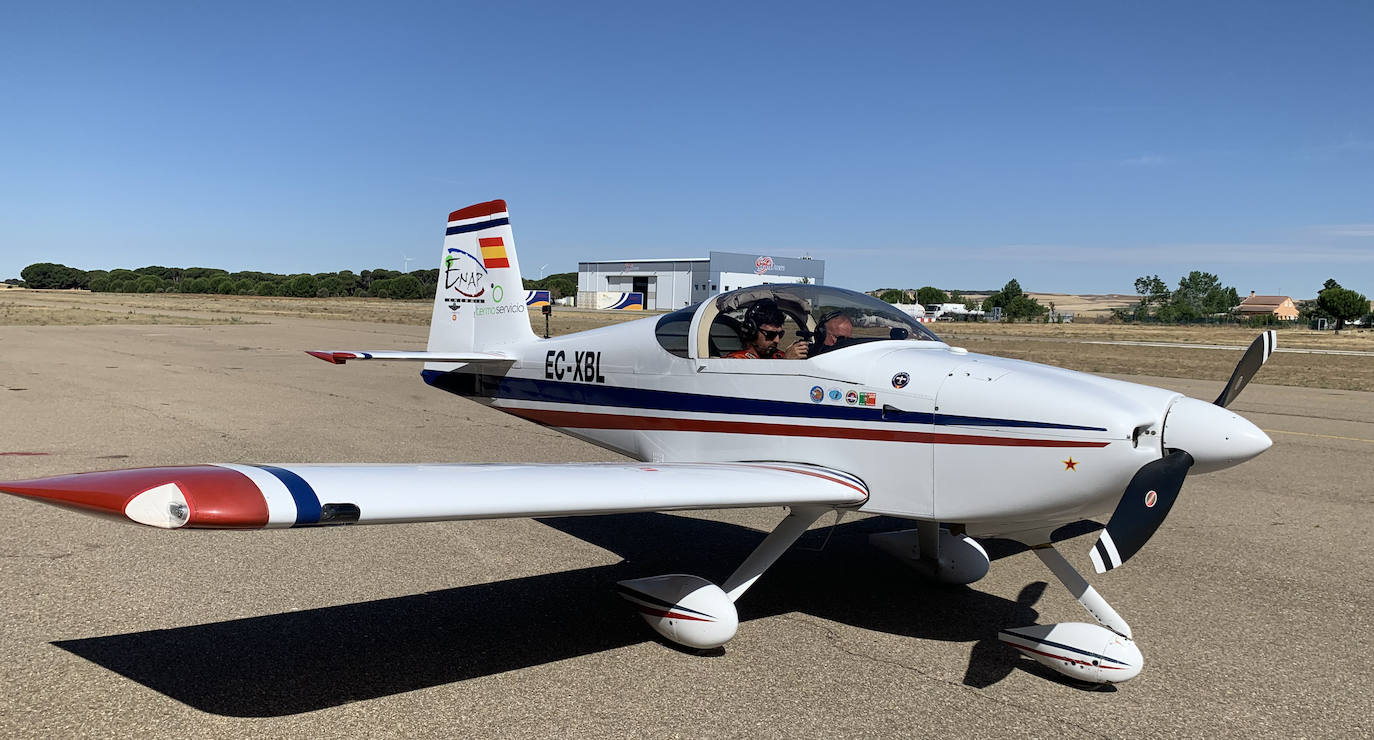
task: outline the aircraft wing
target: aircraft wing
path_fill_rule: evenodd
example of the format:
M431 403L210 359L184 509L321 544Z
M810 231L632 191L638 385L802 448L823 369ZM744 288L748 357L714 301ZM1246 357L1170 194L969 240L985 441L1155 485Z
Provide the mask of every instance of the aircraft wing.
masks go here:
M516 358L498 353L470 352L443 352L379 350L375 351L343 350L306 350L308 354L333 364L344 364L350 360L408 360L412 361L502 364L513 364Z
M862 481L846 473L811 465L758 462L748 463L421 464L415 465L224 464L146 468L67 475L31 481L0 483L0 491L160 528L254 529L279 527L362 524L747 507L807 505L856 507L866 502L869 493Z

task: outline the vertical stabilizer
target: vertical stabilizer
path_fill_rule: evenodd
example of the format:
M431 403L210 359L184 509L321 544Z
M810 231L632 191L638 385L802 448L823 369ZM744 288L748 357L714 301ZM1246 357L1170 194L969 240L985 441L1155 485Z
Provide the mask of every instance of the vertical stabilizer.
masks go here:
M503 345L537 339L526 315L525 296L505 200L492 200L449 213L427 348L429 352L491 351Z

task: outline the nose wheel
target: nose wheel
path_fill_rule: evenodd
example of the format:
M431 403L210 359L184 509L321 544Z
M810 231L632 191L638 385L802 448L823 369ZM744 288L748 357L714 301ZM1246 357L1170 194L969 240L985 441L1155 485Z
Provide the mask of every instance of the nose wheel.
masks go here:
M1132 636L1130 626L1050 543L1032 548L1037 556L1084 608L1094 617L1098 624L1071 622L1005 629L998 633L999 640L1057 672L1072 678L1093 683L1120 683L1138 675L1143 665L1143 656Z

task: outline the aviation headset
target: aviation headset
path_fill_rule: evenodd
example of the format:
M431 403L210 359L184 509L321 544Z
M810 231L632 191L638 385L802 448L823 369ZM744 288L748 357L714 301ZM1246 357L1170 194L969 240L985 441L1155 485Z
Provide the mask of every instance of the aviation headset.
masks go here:
M782 323L783 317L775 302L765 299L755 303L747 309L741 322L740 328L742 341L746 343L753 341L759 330L760 324L769 323Z
M842 310L833 310L823 314L818 318L816 327L813 333L814 343L818 345L824 345L827 334L826 323L845 314Z

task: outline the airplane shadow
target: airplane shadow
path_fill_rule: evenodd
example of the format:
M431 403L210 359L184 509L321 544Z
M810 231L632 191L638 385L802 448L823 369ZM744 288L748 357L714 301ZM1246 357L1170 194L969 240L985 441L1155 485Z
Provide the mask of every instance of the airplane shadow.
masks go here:
M197 709L219 715L257 717L290 715L505 672L640 643L657 637L612 590L620 579L676 572L695 573L720 583L760 540L762 533L730 524L662 514L548 518L541 522L623 556L620 563L352 604L175 628L52 642L56 646ZM1019 668L1034 671L1037 665L995 641L999 628L1032 624L1044 583L1029 584L1015 602L971 589L928 584L867 544L867 534L909 527L903 520L874 517L835 527L823 551L816 551L828 531L810 531L756 584L739 604L741 622L798 611L862 628L917 638L975 643L964 682L973 687L989 686Z

